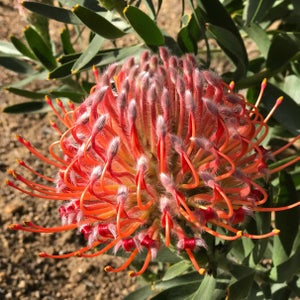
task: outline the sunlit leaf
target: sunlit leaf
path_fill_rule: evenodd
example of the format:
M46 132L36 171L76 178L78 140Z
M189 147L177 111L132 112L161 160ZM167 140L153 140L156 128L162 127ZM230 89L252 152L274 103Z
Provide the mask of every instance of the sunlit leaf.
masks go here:
M59 57L58 60L59 63L63 64L73 61L73 62L77 60L82 54L82 52L75 52L77 53L73 53L65 54Z
M62 0L63 1L58 1L62 4L67 6L70 8L74 7L76 5L80 5L90 9L90 10L95 11L103 11L104 9L99 6L99 1L97 0Z
M21 52L19 52L13 44L7 41L2 41L4 40L0 41L0 53L3 55L18 57L18 56L22 56Z
M75 52L75 51L71 42L71 39L70 34L67 28L65 28L61 31L60 35L61 43L62 43L63 51L66 54L70 54Z
M42 99L45 95L45 93L37 92L35 92L27 90L11 87L9 87L5 89L7 90L7 91L12 93L26 98L35 99Z
M121 37L125 35L126 33L115 26L110 22L102 16L89 9L79 5L76 5L73 9L74 14L88 27L94 32L99 35L107 39L116 39Z
M91 61L85 65L83 69L87 69L92 67L93 65L100 66L105 66L112 63L119 62L125 59L129 56L136 56L141 52L143 48L139 45L129 46L131 47L120 48L108 49L99 51L96 56L93 57ZM72 68L80 54L77 53L65 56L60 61L66 62L49 73L49 79L62 78L67 77L72 75Z
M5 107L3 110L3 112L8 113L42 113L50 111L50 108L48 104L44 101L36 101L32 102L26 102L13 105Z
M171 279L181 274L189 268L191 267L191 264L185 260L183 260L169 267L166 272L162 280L164 281L167 280Z
M190 300L198 300L196 299L208 300L215 299L213 295L214 295L217 282L215 278L213 277L214 276L206 275L202 281L199 287L196 292L187 299Z
M39 34L33 27L29 26L27 26L24 32L25 36L26 39L29 46L35 55L39 60L47 69L51 70L55 68L57 64L52 52L52 49L47 45L43 39Z
M88 46L81 55L76 61L72 68L71 72L74 74L87 65L97 54L104 41L104 38L98 35L95 35L92 40L89 44Z
M15 48L21 53L25 56L31 58L29 59L35 60L36 58L33 52L19 39L14 36L11 36L10 39Z
M137 33L144 41L148 46L160 46L164 44L164 37L160 30L157 26L155 22L147 15L136 7L132 6L128 6L124 9L124 13L129 22L134 29Z
M73 66L75 62L75 60L68 62L61 65L51 71L48 75L48 79L55 79L67 77L71 75L72 74L71 71Z
M61 22L69 24L73 24L77 25L82 24L78 18L72 13L72 11L59 7L57 7L41 3L29 1L24 1L23 0L22 5L29 10L42 16Z
M271 279L279 282L283 282L288 281L292 279L294 275L299 274L300 270L300 263L299 265L300 257L300 247L298 246L295 253L286 260L281 264L277 266L274 266L271 271L270 276Z
M14 57L10 57L6 55L2 55L0 52L0 65L2 65L4 67L17 73L26 74L31 73L33 72L33 68L26 62L22 60L18 59Z
M294 99L297 104L300 105L300 96L299 98L300 92L300 77L299 77L295 75L290 75L285 77L284 82L279 82L277 86L287 94L293 99Z
M148 284L144 286L140 288L139 288L132 292L128 295L123 298L123 300L148 300L151 295L153 295L154 291L153 290L149 284Z
M183 284L169 288L163 291L152 297L151 296L151 300L161 300L170 299L175 300L190 299L189 297L192 293L196 291L199 286L199 282L195 282L193 283Z
M49 95L55 97L62 98L67 98L71 100L72 102L81 103L84 99L85 94L69 90L51 90L50 92L49 90Z
M253 23L251 23L247 26L243 27L243 30L245 30L250 38L254 41L260 51L262 55L266 60L271 43L267 34L261 27L259 24Z

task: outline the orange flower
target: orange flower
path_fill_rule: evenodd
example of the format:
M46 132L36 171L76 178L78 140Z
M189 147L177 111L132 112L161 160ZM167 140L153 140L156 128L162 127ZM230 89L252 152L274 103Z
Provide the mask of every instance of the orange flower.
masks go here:
M142 53L137 64L131 57L120 67L116 64L109 66L100 79L95 69L97 82L84 102L76 108L71 103L68 110L58 101L59 110L55 108L48 97L47 101L60 121L65 125L66 130L61 132L56 123L51 123L61 138L50 146L51 159L46 157L19 135L18 140L39 159L57 168L56 178L50 178L38 173L21 160L20 165L44 180L45 184L36 183L28 180L14 170L8 171L14 178L25 185L27 189L9 180L9 185L31 196L61 202L59 212L62 222L59 227L45 228L29 222L11 225L11 229L48 233L76 229L84 235L87 240L86 246L73 252L57 255L42 253L42 257L63 258L74 256L93 257L112 249L115 253L121 249L132 253L120 268L105 267L106 271L116 272L127 268L140 251L147 251L144 264L139 271L129 273L133 276L142 274L163 244L176 247L180 251L185 251L196 269L203 275L205 269L199 266L193 254L197 247L207 248L202 236L204 232L226 240L234 240L243 237L257 239L272 236L280 232L276 229L263 235L253 235L239 230L235 225L243 222L246 215L251 215L257 211L276 211L288 209L298 206L299 202L286 207L276 208L261 207L268 199L267 192L256 181L260 178L266 178L284 168L299 161L299 156L272 170L268 169L268 158L273 158L297 140L298 136L285 146L273 152L266 151L261 145L268 133L268 120L282 100L278 99L266 119L257 110L266 84L263 80L259 99L255 105L248 103L242 95L233 92L233 84L227 85L213 72L198 69L194 56L188 55L182 58L172 57L165 48L160 48L160 56ZM216 226L226 229L227 235L213 230Z

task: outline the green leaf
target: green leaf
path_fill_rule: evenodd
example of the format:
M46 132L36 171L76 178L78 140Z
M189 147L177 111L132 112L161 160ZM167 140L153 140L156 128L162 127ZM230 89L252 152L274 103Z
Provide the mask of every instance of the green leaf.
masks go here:
M70 54L75 52L75 51L72 45L69 31L66 26L66 28L63 29L60 34L61 44L62 42L63 52L66 54Z
M50 109L49 105L44 101L42 102L36 101L34 102L27 102L21 103L6 107L3 110L3 112L8 113L41 113L48 112Z
M290 2L288 1L282 1L266 0L262 0L262 4L266 4L263 2L266 2L267 6L268 6L264 12L263 12L261 8L262 13L261 16L256 17L256 22L262 23L263 24L264 22L266 27L274 23L275 20L284 20L291 13Z
M277 266L282 263L290 256L294 242L298 232L300 223L300 212L298 208L288 210L276 213L275 223L276 227L280 230L280 234L274 237L274 248L277 250L273 252L273 256L272 258L274 266ZM279 175L279 186L278 201L280 204L280 206L284 206L289 205L295 203L298 199L297 192L294 185L291 175L287 173L282 171Z
M248 295L248 299L262 300L266 300L267 296L266 298L265 295L261 292L261 288L254 279L252 286L250 290L250 293Z
M278 300L287 299L291 299L290 296L291 296L291 292L290 288L285 285L281 288L277 290L272 293L272 300Z
M151 295L153 295L154 292L150 284L147 285L137 289L133 292L123 298L123 300L148 300Z
M62 64L63 64L73 61L73 62L77 60L82 54L82 52L78 52L74 53L71 53L63 55L58 58L58 62Z
M159 249L156 259L154 260L158 262L171 263L175 263L175 264L181 261L183 259L177 255L175 251L174 252L170 250L170 248L163 246L162 246L160 250Z
M12 93L26 98L35 99L42 99L46 94L47 93L35 92L26 90L12 87L10 87L6 88L7 91Z
M5 88L5 90L16 95L18 95L26 98L35 99L42 99L47 95L51 96L52 97L60 97L67 98L74 102L81 103L84 98L85 94L80 88L78 92L74 89L72 90L70 86L62 86L58 88L60 89L49 90L45 90L38 92L34 92L26 90L13 87L9 87Z
M262 100L267 110L270 111L274 105L276 100L281 96L285 97L284 98L281 104L275 112L273 116L277 121L294 135L298 135L300 132L300 117L299 119L300 111L300 106L291 98L281 90L274 85L269 82L265 91Z
M19 57L17 56L22 56L22 55L16 48L12 43L5 41L0 41L0 52L2 55L6 55L11 57L12 56Z
M247 297L249 293L253 283L253 279L255 274L255 269L253 269L243 265L233 264L231 264L230 268L230 272L233 276L235 278L233 283L229 286L228 291L228 300L232 300L247 299Z
M230 266L230 272L234 278L236 278L238 280L242 279L251 275L255 272L255 270L249 267L243 265L235 264L237 263L232 263Z
M33 72L33 68L27 63L14 57L10 57L1 53L0 54L0 65L2 65L4 67L17 73L26 74L32 73Z
M63 3L62 4L67 6L71 8L75 6L76 5L80 5L90 9L90 10L95 11L101 11L105 10L103 8L99 6L99 1L95 0L64 0L59 2Z
M212 24L208 24L207 29L209 32L216 40L222 49L226 54L232 61L237 68L234 75L234 78L238 78L242 77L246 74L248 62L247 54L246 54L244 45L242 41L234 34L230 31L226 29Z
M95 62L97 60L99 61L95 64L98 66L106 66L109 64L122 61L130 56L137 56L143 49L140 44L128 47L124 48L118 48L101 51L98 54L95 58Z
M33 60L36 60L36 58L33 52L19 39L14 36L11 36L10 39L15 48L21 53L25 56Z
M184 52L188 52L192 53L197 54L198 50L198 48L197 44L199 40L203 37L204 37L203 32L204 30L200 26L195 18L194 14L185 17L187 18L187 19L184 27L182 27L178 34L177 38L178 42L179 45ZM195 12L200 12L196 8Z
M254 23L250 23L248 26L243 27L243 30L245 30L250 38L255 42L262 55L266 60L268 53L271 43L267 34L261 27L259 24Z
M53 91L49 91L48 95L60 98L67 98L71 100L71 101L76 103L80 103L84 100L85 94L83 93L76 92L69 90L51 90Z
M73 102L82 102L85 96L83 92L80 93L70 89L65 89L63 85L60 89L54 90L48 90L37 92L30 91L13 87L9 87L5 88L7 91L12 93L26 98L35 99L42 99L47 95L49 95L53 97L62 97L70 99Z
M208 22L216 26L222 27L222 28L226 29L236 36L238 39L242 40L242 39L238 30L231 17L228 13L224 6L217 0L197 0L197 1L199 5L203 10L206 14L207 22Z
M81 55L76 61L72 68L71 72L74 74L75 74L81 69L87 65L97 54L104 41L104 38L98 35L95 35L92 40L89 44L88 46Z
M143 12L137 8L132 6L128 6L124 9L124 13L130 24L137 33L144 41L148 46L160 46L164 44L164 37L160 30L157 26L155 22L147 15Z
M295 57L300 55L300 49L296 42L292 39L286 34L281 33L274 36L268 54L266 64L267 68L271 70L275 70L279 69L283 67L295 59Z
M89 94L91 89L91 88L96 84L85 80L83 80L80 83L80 87L83 92L84 92L84 96L85 95Z
M210 32L214 37L217 41L222 49L224 51L237 67L236 77L240 77L245 75L248 63L248 58L246 50L241 36L238 29L233 21L231 17L222 4L217 0L197 0L197 2L205 14L206 23L208 23L210 28L208 28Z
M259 239L251 241L254 243L254 247L251 252L249 257L248 266L254 267L260 262L264 255L267 248L269 242L268 239ZM251 230L250 232L256 234L264 234L270 231L271 225L271 213L265 212L261 213L256 213L254 218L255 220L256 230L252 229Z
M165 290L166 291L161 292L153 297L151 297L151 300L161 300L170 299L175 300L190 299L189 297L192 293L196 291L199 286L199 282L194 282L196 283L192 283L184 284L179 286L175 286ZM196 299L198 298L193 298Z
M299 297L300 297L300 278L299 273L298 275L294 277L291 281L289 281L288 285L290 289L293 293L295 295Z
M255 273L253 269L252 273L249 274L238 280L234 283L229 286L228 288L228 292L227 297L226 299L231 300L239 300L248 299L248 297L247 297L250 292L250 290L252 287Z
M156 13L155 8L153 2L154 1L149 0L145 0L143 1L149 12L150 16L152 19L156 19Z
M245 259L246 257L248 261L250 257L253 250L255 246L254 240L253 242L251 239L247 239L245 238L243 239L242 240L242 244L243 244Z
M183 260L179 262L170 266L167 270L163 278L162 279L163 281L168 280L174 278L179 275L181 274L190 268L191 266L190 262L186 261L187 260Z
M234 257L239 261L242 261L245 257L244 250L244 246L242 241L246 239L238 239L236 240L231 242L231 247L230 254Z
M148 285L137 290L125 297L123 300L148 300L150 296L157 293L158 292L162 292L173 287L178 289L179 288L185 285L193 284L198 285L200 285L199 284L203 278L199 273L194 271L184 275L178 276L172 279L164 281L160 281L156 282L152 286Z
M33 12L45 17L67 24L71 24L78 25L82 24L78 18L69 10L60 7L56 7L49 5L41 3L28 1L23 1L22 4L25 8Z
M206 274L200 285L198 289L193 295L188 298L188 300L195 300L199 299L204 300L210 300L215 299L213 295L214 295L217 282L215 278L214 277Z
M157 282L155 286L155 289L159 290L158 291L163 289L164 290L169 288L187 284L192 283L198 283L198 284L203 280L203 276L201 276L198 272L194 271L189 273L188 273L174 278L169 280Z
M63 64L52 70L48 75L48 79L55 79L67 77L71 75L72 74L71 71L73 66L75 62L75 60L74 60Z
M244 14L243 18L247 24L253 23L253 22L257 21L257 23L262 20L263 17L269 10L274 4L274 0L250 0L246 1L246 6L244 10Z
M55 68L57 64L52 52L51 48L45 43L43 39L39 34L33 27L29 26L24 30L25 37L29 46L35 55L44 66L49 70L51 70Z
M125 35L126 33L115 26L106 19L100 15L82 6L78 5L76 5L73 9L74 14L89 28L94 32L99 35L107 39L116 39L121 37Z
M99 51L97 55L83 68L88 69L94 65L99 66L106 66L112 63L121 61L125 59L130 56L138 55L142 49L141 45L135 45L130 47L122 48L118 48L110 49ZM73 59L79 57L77 53L62 57L63 61L67 61L49 73L48 77L49 79L62 78L72 75L71 71L77 59Z
M293 99L294 99L297 104L300 105L300 96L299 98L300 92L300 77L293 75L289 75L284 78L284 82L280 82L277 84L276 85Z
M282 264L273 267L270 274L270 278L278 282L283 282L291 280L294 276L294 275L299 274L300 270L300 263L299 265L300 257L300 247L298 244L295 254L294 254L284 262ZM273 251L276 252L276 251L277 250Z

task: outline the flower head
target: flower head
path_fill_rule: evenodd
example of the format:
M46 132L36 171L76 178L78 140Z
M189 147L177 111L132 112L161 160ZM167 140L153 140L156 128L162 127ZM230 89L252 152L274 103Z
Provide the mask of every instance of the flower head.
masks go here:
M247 102L243 96L233 91L233 84L227 85L213 72L198 69L194 55L187 55L182 58L171 56L165 48L160 48L160 56L142 53L138 62L130 57L121 67L113 63L100 77L95 69L97 82L84 102L76 108L72 105L67 110L59 100L58 109L53 106L50 98L46 100L67 130L61 131L56 124L52 123L61 138L50 146L50 158L44 156L27 141L18 135L18 140L42 161L57 168L56 178L49 178L35 171L21 160L20 165L44 180L44 185L30 181L11 169L10 174L27 188L8 180L9 185L31 196L58 201L62 225L49 229L27 221L26 225L14 224L10 228L36 232L55 232L76 229L83 234L87 241L86 246L73 252L57 255L42 253L43 257L64 258L74 256L93 257L111 250L116 253L123 250L131 253L126 262L118 268L107 266L104 270L115 272L125 269L141 251L147 252L143 267L139 271L129 273L133 276L142 274L163 245L168 247L173 246L187 254L196 269L202 274L206 270L199 266L193 252L207 247L202 235L210 234L225 240L234 240L243 237L257 239L279 234L277 229L263 235L253 235L239 230L237 225L257 211L283 210L298 206L299 202L283 208L268 208L260 207L269 200L266 191L257 183L257 179L264 178L298 161L298 157L272 170L268 170L268 160L275 157L288 146L298 140L299 136L282 148L273 152L266 151L261 145L268 132L267 122L273 111L265 118L259 112L258 107L266 82L262 82L262 90L257 103L253 105ZM223 228L228 234L222 234L214 230L215 226ZM274 105L274 111L281 101L281 97Z

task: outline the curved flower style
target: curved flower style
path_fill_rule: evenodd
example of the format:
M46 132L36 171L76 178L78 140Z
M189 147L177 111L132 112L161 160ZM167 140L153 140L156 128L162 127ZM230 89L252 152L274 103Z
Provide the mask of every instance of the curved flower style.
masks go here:
M280 232L276 229L263 235L254 235L238 230L236 224L244 222L245 216L257 211L278 211L298 206L299 202L286 207L276 208L260 207L269 199L266 191L257 183L257 179L267 177L300 160L299 156L272 170L268 170L268 159L273 158L297 140L299 136L280 149L270 153L261 146L268 132L268 120L282 100L278 99L273 109L265 119L257 109L267 81L262 82L261 92L256 105L249 104L242 95L233 92L233 84L227 85L213 72L199 69L192 54L179 58L170 55L167 49L161 47L160 56L142 53L138 63L131 57L120 67L116 64L109 66L100 79L95 69L97 82L84 102L76 108L71 104L68 111L58 100L59 109L55 108L48 97L47 100L54 112L67 129L62 132L55 123L51 123L61 137L49 147L52 158L45 157L26 140L18 135L18 140L37 157L46 163L55 166L58 170L56 178L49 178L35 171L22 160L20 165L49 183L42 184L29 181L15 171L8 171L14 178L27 186L29 190L8 180L9 185L31 196L58 201L62 204L59 209L62 225L54 228L45 228L28 221L24 225L13 224L10 229L49 233L76 229L84 235L87 240L86 246L73 252L59 255L41 253L42 257L65 258L73 256L94 257L112 249L115 253L121 249L131 253L125 263L117 269L107 266L104 270L115 272L126 269L141 250L147 252L144 264L139 271L131 272L131 276L142 274L164 243L166 247L174 246L180 251L186 252L197 271L202 275L206 270L199 266L193 254L197 247L207 247L202 234L209 234L225 240L234 240L241 237L256 239L272 236ZM211 229L217 227L225 229L226 235Z

